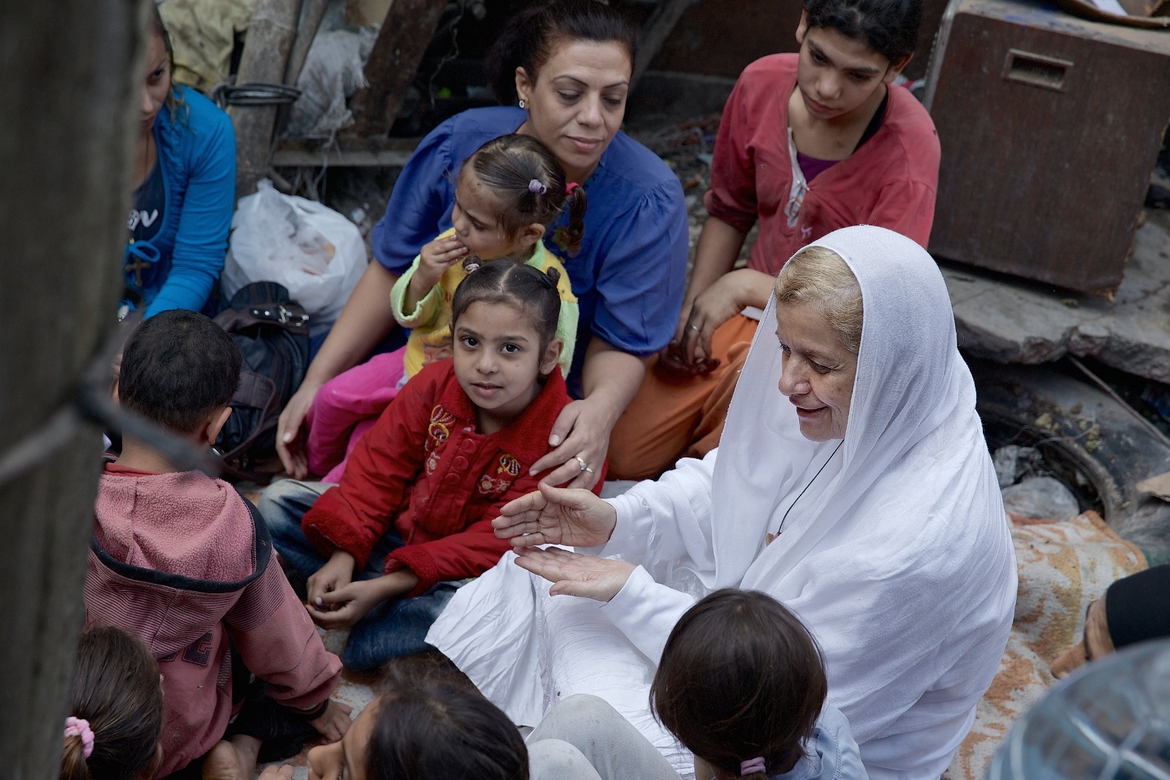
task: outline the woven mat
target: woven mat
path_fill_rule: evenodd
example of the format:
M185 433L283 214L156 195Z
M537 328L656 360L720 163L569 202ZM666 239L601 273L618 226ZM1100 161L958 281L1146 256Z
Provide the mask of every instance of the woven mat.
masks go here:
M1055 682L1049 671L1050 662L1080 639L1085 612L1090 602L1101 596L1113 581L1147 568L1146 559L1136 546L1120 538L1092 511L1063 522L1025 519L1012 516L1012 532L1019 573L1019 587L1013 628L998 672L991 687L978 706L975 724L954 758L943 780L975 780L983 778L997 747L1017 718L1030 709Z

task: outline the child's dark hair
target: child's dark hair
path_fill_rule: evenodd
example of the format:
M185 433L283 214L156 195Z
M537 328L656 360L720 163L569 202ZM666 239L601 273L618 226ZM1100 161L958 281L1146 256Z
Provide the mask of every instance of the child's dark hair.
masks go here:
M60 780L139 780L155 768L163 723L163 703L159 668L149 648L140 640L115 627L93 627L83 632L79 641L69 700L69 716L87 721L93 737L88 740L79 735L66 736L62 750ZM87 740L92 747L89 757L85 757Z
M527 314L533 327L540 337L541 354L556 335L561 303L557 285L560 275L556 268L549 268L546 274L530 266L508 260L495 260L480 266L473 261L466 262L464 266L470 273L458 286L452 300L451 328L454 333L459 318L471 304L476 302L503 303L518 308Z
M916 47L922 14L922 0L805 0L804 5L808 27L834 29L846 37L867 42L870 47L894 64L912 55Z
M828 689L821 654L807 629L787 608L765 593L725 589L709 594L684 614L668 638L650 692L651 707L659 721L690 750L713 767L740 777L743 763L762 757L767 772L750 772L744 776L758 780L790 770L803 754L803 740L811 737Z
M582 41L600 43L614 42L626 49L632 70L635 61L638 35L628 21L617 11L598 0L552 0L534 5L511 18L507 25L486 54L485 71L497 100L504 105L515 104L518 97L515 84L515 70L522 66L531 81L536 81L540 69L548 59L556 43Z
M570 223L565 237L571 254L579 249L584 232L583 222L587 206L587 200L584 188L574 182L568 191L565 175L556 159L543 143L530 136L511 134L488 141L469 157L464 164L474 170L480 182L492 191L500 204L499 225L511 240L525 226L536 223L548 226L553 223L566 204L570 204Z
M369 706L378 707L365 759L366 775L371 780L446 780L450 778L475 778L479 780L529 780L527 749L519 732L505 714L474 689L433 678L412 678L395 673L388 686L389 690Z
M206 316L186 310L169 310L146 320L139 326L125 349L120 371L118 391L120 403L178 434L191 434L216 410L228 404L239 385L243 356L234 340L219 326Z

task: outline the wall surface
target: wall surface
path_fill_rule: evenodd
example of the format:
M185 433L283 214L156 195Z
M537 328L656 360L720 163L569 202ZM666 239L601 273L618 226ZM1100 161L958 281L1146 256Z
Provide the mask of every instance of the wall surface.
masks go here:
M767 54L797 50L795 31L801 15L801 3L794 0L702 0L686 12L650 67L655 70L691 72L735 78L747 64ZM912 79L924 76L935 34L946 6L945 0L924 0L923 17L916 55L904 73Z

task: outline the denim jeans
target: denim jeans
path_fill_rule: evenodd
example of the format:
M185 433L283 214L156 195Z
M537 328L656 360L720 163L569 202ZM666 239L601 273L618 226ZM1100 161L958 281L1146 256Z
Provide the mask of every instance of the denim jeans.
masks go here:
M352 627L341 657L345 668L360 671L373 669L391 659L431 649L424 640L429 628L464 581L439 583L418 597L384 601L373 608ZM301 519L318 497L333 485L321 482L304 482L290 479L276 482L265 489L257 505L266 522L276 549L290 566L307 578L328 562L306 538L301 527ZM389 530L376 544L365 567L354 573L353 580L373 579L382 575L386 555L404 544L392 524Z

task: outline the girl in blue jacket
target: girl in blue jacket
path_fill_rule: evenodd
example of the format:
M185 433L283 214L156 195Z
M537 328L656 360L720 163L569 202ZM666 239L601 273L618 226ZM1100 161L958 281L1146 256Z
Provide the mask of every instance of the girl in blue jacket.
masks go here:
M170 41L156 7L152 4L139 132L135 147L132 204L128 217L129 234L123 265L125 287L120 318L132 309L144 309L147 317L168 309L204 310L223 266L234 205L236 163L234 130L228 116L200 93L171 82L173 56Z

